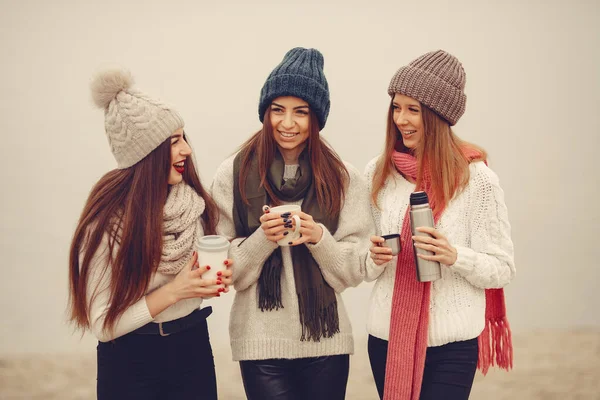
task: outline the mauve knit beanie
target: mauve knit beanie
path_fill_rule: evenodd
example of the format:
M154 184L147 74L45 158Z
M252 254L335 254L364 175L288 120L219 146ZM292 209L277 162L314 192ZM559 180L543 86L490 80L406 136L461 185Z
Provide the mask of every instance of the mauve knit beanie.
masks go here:
M320 129L324 129L330 108L330 100L328 84L323 71L324 61L323 55L317 50L297 47L288 51L279 65L271 72L262 88L259 103L259 120L263 122L266 109L274 99L281 96L294 96L302 99L307 102L318 118Z
M104 110L105 120L105 129L111 149L120 169L131 167L148 155L176 131L184 126L183 119L173 108L132 88L133 79L129 71L118 69L111 69L98 73L91 82L92 97L96 105Z
M442 50L437 50L423 55L399 69L391 79L388 89L388 95L393 96L396 92L415 99L427 106L447 121L451 126L456 124L465 111L466 105L466 97L464 90L466 79L466 75L462 65L456 57Z

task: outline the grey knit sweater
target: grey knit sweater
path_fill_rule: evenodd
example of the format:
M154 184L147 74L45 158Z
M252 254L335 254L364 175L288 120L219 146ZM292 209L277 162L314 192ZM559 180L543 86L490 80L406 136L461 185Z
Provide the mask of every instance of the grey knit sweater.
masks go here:
M346 164L350 175L350 180L340 217L338 229L333 236L322 224L323 236L317 244L308 246L312 255L319 265L326 281L336 292L340 325L340 332L329 338L322 339L318 342L300 340L301 330L290 248L282 247L283 265L281 284L283 309L261 312L258 307L257 284L264 262L278 246L266 238L264 231L260 228L247 238L236 238L232 217L233 203L233 165L234 155L223 162L217 171L211 188L212 196L219 206L221 212L218 233L233 239L229 256L234 260L233 271L233 282L236 293L230 316L229 330L233 357L233 361L284 358L289 359L344 354L352 354L354 349L351 325L340 293L347 288L358 285L365 276L365 258L368 253L369 237L375 230L370 216L369 199L364 179L352 165Z

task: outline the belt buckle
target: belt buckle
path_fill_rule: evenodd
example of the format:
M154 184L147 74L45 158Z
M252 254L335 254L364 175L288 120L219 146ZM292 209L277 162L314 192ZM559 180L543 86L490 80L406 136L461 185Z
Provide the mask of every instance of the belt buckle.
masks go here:
M165 337L170 335L170 333L166 333L163 331L163 327L162 322L158 324L159 328L159 332L160 336Z

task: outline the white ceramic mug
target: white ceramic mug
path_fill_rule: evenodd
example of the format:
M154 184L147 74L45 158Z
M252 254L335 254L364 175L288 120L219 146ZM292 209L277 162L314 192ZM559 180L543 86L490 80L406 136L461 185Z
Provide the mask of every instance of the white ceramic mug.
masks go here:
M295 241L300 238L301 219L298 215L294 215L289 217L290 219L294 219L295 223L295 228L292 230L287 230L288 234L282 239L277 242L279 246L289 246L289 242ZM270 213L281 214L288 212L297 212L301 211L301 207L298 205L283 205L270 208Z
M202 279L217 279L217 272L226 270L224 262L228 257L228 251L230 244L226 237L218 235L207 235L200 238L197 243L198 251L198 262L199 266L204 266L208 265L212 268L202 274ZM219 285L210 285L206 288L215 288L222 287Z

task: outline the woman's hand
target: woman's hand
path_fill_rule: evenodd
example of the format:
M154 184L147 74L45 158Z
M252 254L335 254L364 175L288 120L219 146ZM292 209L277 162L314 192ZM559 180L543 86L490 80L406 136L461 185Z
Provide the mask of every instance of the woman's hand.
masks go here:
M218 290L223 293L229 293L229 287L232 283L232 271L230 268L233 263L233 259L225 259L224 263L226 267L226 270L217 272L218 284L222 284L224 286ZM218 282L220 278L220 283ZM219 297L219 294L216 295Z
M298 215L301 221L299 232L301 237L291 242L290 246L294 246L305 243L315 244L319 242L323 235L323 228L316 222L314 220L312 216L301 211L299 212L292 212L291 215ZM288 229L295 228L295 223L293 219L289 217Z
M172 281L167 284L169 290L175 302L185 299L192 298L203 298L205 299L219 296L220 292L224 291L224 288L210 288L206 286L219 285L224 280L218 279L202 279L202 274L211 268L208 266L199 267L197 259L197 252L194 252L191 259L175 277ZM231 271L224 271L222 274L228 280L231 275ZM225 275L226 272L230 274Z
M391 248L386 246L381 246L385 241L384 237L376 236L371 236L370 241L371 239L372 244L370 248L370 255L376 265L380 266L390 261L393 257Z
M449 266L453 265L457 259L457 250L448 242L447 238L436 229L429 227L418 227L416 231L427 233L434 237L424 236L412 236L415 247L433 252L433 255L426 255L418 254L417 256L425 260L436 261Z
M263 207L264 213L260 218L261 226L268 240L277 243L277 241L283 239L287 233L287 227L288 223L283 220L289 217L289 213L279 214L274 213L270 213L268 206Z

